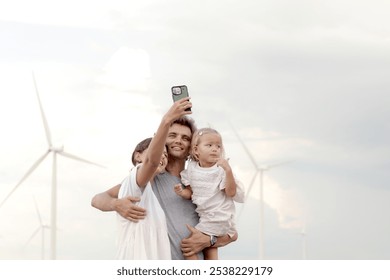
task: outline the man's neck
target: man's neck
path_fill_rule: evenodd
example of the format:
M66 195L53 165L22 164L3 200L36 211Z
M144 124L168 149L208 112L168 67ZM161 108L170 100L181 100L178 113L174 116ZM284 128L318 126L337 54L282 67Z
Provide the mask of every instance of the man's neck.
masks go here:
M167 164L166 169L171 175L178 177L180 177L180 172L184 170L186 160L184 159L169 159Z

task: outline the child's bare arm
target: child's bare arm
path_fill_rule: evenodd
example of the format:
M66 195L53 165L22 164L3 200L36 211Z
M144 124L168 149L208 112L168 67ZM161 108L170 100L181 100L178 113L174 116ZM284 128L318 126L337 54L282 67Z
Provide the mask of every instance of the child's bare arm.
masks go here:
M192 190L190 186L185 186L187 187L183 188L182 184L176 184L174 187L176 194L184 198L185 199L190 200L192 196Z
M225 194L230 197L234 197L236 193L236 188L237 188L235 179L231 168L228 162L228 160L224 159L220 159L217 164L224 169L226 174L225 189Z
M232 172L230 168L230 171L228 172L226 172L226 180L225 191L226 195L230 197L234 197L236 194L236 183Z

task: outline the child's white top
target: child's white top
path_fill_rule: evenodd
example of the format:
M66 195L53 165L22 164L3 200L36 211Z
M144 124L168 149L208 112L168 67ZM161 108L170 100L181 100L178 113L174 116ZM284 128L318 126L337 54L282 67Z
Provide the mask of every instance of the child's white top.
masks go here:
M242 184L236 180L237 189L236 192L236 196L233 198L226 196L224 191L226 178L225 171L220 167L216 165L209 168L201 168L196 160L188 163L187 169L181 172L181 178L184 185L190 185L192 189L192 200L197 206L196 210L200 217L200 221L196 228L201 231L209 235L214 235L219 236L227 234L232 235L236 232L234 219L235 211L234 201L239 202L244 202L244 192Z
M167 227L165 215L159 203L152 190L150 182L142 189L136 184L136 173L139 165L131 170L130 174L123 181L119 191L118 198L122 198L128 196L134 196L142 198L136 205L147 209L146 217L136 223L130 221L117 214L118 218L118 229L119 233L118 240L117 259L144 260L158 260L171 259L170 245L167 231Z

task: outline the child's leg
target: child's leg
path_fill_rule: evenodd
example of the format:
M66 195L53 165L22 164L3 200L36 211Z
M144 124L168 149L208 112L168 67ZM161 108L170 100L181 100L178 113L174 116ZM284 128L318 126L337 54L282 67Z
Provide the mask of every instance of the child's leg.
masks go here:
M218 260L218 248L210 247L209 248L205 248L203 251L205 261L206 260Z

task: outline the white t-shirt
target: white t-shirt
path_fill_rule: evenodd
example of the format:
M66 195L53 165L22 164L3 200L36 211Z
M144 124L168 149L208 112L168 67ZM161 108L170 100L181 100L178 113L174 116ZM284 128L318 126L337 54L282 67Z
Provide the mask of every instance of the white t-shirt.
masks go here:
M167 225L165 215L159 203L152 190L150 182L144 188L140 188L136 182L136 175L139 165L131 170L130 174L123 181L119 191L118 198L122 198L128 196L135 196L141 198L137 205L148 210L145 218L135 223L128 220L117 214L118 220L118 230L119 234L118 239L117 259L144 260L162 260L171 259L170 245L167 230Z
M226 178L225 172L222 168L215 165L209 168L203 168L199 166L198 162L194 161L190 161L186 169L180 173L183 185L190 185L192 189L192 202L197 205L196 211L199 215L200 219L196 227L200 231L209 235L221 236L227 234L233 236L236 231L234 218L235 212L235 208L234 201L239 202L244 202L244 192L242 184L236 180L237 188L235 198L227 197L224 191Z

